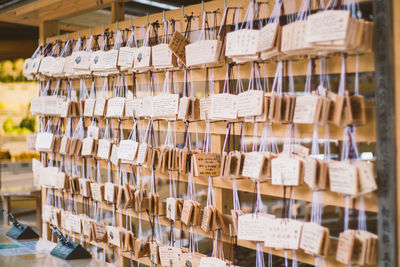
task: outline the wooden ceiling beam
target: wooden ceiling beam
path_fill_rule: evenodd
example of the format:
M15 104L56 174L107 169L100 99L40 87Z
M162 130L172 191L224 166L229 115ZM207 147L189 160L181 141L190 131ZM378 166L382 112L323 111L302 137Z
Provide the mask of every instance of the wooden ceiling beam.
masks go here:
M16 16L20 17L32 12L36 11L40 9L57 3L63 1L61 0L38 0L31 3L27 4L15 9L14 11L15 11Z
M40 9L38 16L39 20L58 20L86 13L95 10L101 9L106 7L110 7L113 2L125 2L130 0L117 0L119 1L111 0L64 0L56 4Z

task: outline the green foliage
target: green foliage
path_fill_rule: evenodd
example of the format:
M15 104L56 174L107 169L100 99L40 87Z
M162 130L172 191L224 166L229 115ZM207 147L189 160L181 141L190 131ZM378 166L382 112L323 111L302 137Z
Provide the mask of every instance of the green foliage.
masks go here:
M19 125L19 126L21 129L25 128L31 131L32 132L36 131L35 130L35 119L32 117L27 117L23 118Z
M6 82L4 83L11 82L24 82L28 81L26 77L24 77L23 73L23 69L24 59L18 59L14 60L8 60L0 61L0 82Z
M25 117L20 123L19 125L14 125L14 123L12 119L9 118L3 122L3 130L5 134L29 134L35 131L35 119L30 117Z

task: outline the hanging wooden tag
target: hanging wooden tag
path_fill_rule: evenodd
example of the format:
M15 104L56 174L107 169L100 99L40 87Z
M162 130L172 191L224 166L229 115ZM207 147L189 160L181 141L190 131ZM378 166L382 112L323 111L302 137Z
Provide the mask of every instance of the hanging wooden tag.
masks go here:
M111 144L111 151L110 160L113 165L118 166L119 166L120 160L118 157L119 145L115 144Z
M357 167L354 165L345 162L337 161L329 161L329 171L330 191L340 193L347 195L355 196L358 193L359 183Z
M119 54L118 61L117 65L121 68L122 71L127 70L133 68L134 64L134 60L136 56L136 53L137 49L135 46L134 48L128 47L121 47L119 50Z
M133 251L134 247L134 236L133 232L129 231L125 231L124 235L123 246L123 251L125 252L129 252Z
M93 113L93 116L98 117L102 117L106 114L107 106L107 100L105 98L99 97L95 99L95 105Z
M83 141L81 153L81 156L92 156L93 154L94 142L94 138L90 137L85 137Z
M104 185L104 200L110 203L115 203L116 201L116 195L118 191L118 186L110 182L106 182Z
M237 97L237 103L238 115L239 117L254 116L258 116L262 114L263 106L264 99L263 98L264 92L260 90L249 90L239 94Z
M377 184L375 178L373 166L373 164L365 161L359 160L356 165L358 170L359 176L359 195L366 194L375 191L377 188Z
M136 158L137 153L139 145L139 143L135 141L131 140L121 140L119 145L117 157L120 159L129 163L133 163Z
M189 44L185 46L186 58L186 62L188 67L193 66L207 64L217 64L219 61L221 53L221 41L217 40L201 40L196 42Z
M338 245L336 253L336 260L342 263L347 265L352 263L353 249L356 245L356 241L355 234L350 231L348 231L340 233L339 238Z
M261 152L252 152L248 153L245 153L245 157L243 167L242 177L243 176L255 179L259 179L261 175L262 170L266 160L263 153Z
M286 249L297 250L299 247L303 223L299 221L290 219L273 219L267 227L267 232L265 242L265 246L268 247L280 249Z
M84 197L91 197L90 184L90 180L83 178L79 178L80 194Z
M150 253L150 259L151 263L156 265L160 263L159 253L159 249L162 245L162 244L156 241L154 241L149 243Z
M228 264L224 261L218 258L214 257L202 257L200 261L199 267L226 267L227 265Z
M181 220L185 225L189 225L192 219L192 217L194 206L193 202L190 200L184 200L184 202L181 216Z
M114 97L107 100L106 118L120 118L124 116L125 98L123 97Z
M108 243L112 245L117 247L121 247L121 242L123 239L123 233L119 228L111 226L107 226L106 228L107 232Z
M242 210L231 210L232 220L233 227L232 230L233 231L232 234L234 236L236 236L238 231L238 220L239 216L243 215L244 214Z
M328 250L329 246L329 229L314 223L306 222L303 226L300 244L300 248L304 250L307 253L314 255L322 256L327 255Z
M280 156L271 160L271 179L272 177L271 183L274 185L298 186L302 183L303 175L303 166L302 161L296 158Z
M201 224L201 228L204 232L208 233L210 229L211 221L212 220L214 211L211 206L209 206L204 208L203 213Z
M105 139L100 139L98 143L97 157L101 159L105 159L108 160L110 156L111 146L111 142Z
M293 122L295 123L302 124L313 124L317 122L320 115L321 105L321 97L317 95L311 94L306 95L300 96L296 98L294 114Z
M168 44L159 44L152 47L152 64L154 68L165 68L172 67L175 65L176 59L175 61L172 53L168 46Z
M134 257L136 258L140 258L149 255L150 251L149 244L146 239L145 239L141 237L135 240Z
M345 100L344 96L340 95L338 95L330 91L327 92L327 97L332 101L330 107L330 109L328 117L328 122L333 124L336 125L340 125L342 118L344 106L344 100Z
M275 216L267 214L261 213L257 214L253 213L243 214L238 217L238 230L237 234L239 240L258 241L264 241L267 233L267 229L266 225L269 225L271 220L275 219Z
M365 124L366 122L365 105L364 97L361 95L355 95L349 96L347 93L345 98L346 102L345 115L346 124L349 125L353 125L360 126Z
M198 253L182 253L180 257L179 265L176 266L186 266L199 267L200 265L201 258L204 256ZM176 264L172 265L175 266L175 265Z
M98 183L94 182L92 182L91 184L90 182L90 187L92 195L93 200L100 202L103 201L104 197L104 185L102 185Z
M275 123L279 124L281 119L281 111L282 101L282 97L281 95L277 95L274 91L271 95L271 100L269 108L269 115L268 119L273 123Z
M210 176L214 177L219 175L221 162L220 154L212 153L213 154L197 153L192 156L193 157L194 167L194 175L197 176Z
M211 119L216 119L214 120L222 119L233 120L237 119L238 114L238 110L237 95L236 95L224 93L222 94L215 94L211 95L210 106L210 113L209 115Z
M176 31L175 31L168 45L169 48L176 57L186 66L186 61L185 46L189 44L190 43L180 32Z
M158 248L160 249L159 250L160 264L163 266L175 266L171 264L173 263L172 262L179 260L180 257L182 253L182 248L176 247L166 246L162 246Z
M149 151L149 145L148 145L145 143L140 143L138 149L137 158L136 160L137 164L145 164Z
M241 176L242 176L242 172L245 158L245 154L238 151L231 151L229 154L229 158L227 167L228 169L229 176L232 178L237 178Z

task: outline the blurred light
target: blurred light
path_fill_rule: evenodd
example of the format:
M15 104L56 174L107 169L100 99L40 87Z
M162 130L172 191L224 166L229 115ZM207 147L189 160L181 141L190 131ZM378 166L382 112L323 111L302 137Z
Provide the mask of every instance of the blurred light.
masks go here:
M361 153L361 159L364 160L373 160L374 158L374 156L372 152L365 152Z
M146 0L133 0L133 2L141 3L142 4L157 7L163 9L171 10L179 8L179 6L176 6L164 3L154 1Z

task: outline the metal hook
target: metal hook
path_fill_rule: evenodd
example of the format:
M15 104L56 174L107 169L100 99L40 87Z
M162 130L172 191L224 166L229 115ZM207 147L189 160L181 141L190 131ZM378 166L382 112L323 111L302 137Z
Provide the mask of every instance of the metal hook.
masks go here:
M77 31L78 39L80 38L80 31Z
M92 26L90 26L90 35L92 36L93 35L92 32Z
M66 35L67 41L69 38L69 33L67 33Z
M149 25L149 14L147 12L146 17L147 21L147 25Z
M224 7L227 8L227 2L228 1L224 0Z
M133 26L133 22L131 17L130 22L131 29Z
M182 14L183 19L185 17L184 12L184 5L181 6Z
M167 20L165 18L165 10L163 10L163 21Z
M202 12L204 13L205 12L204 5L204 0L202 0L201 5L202 3Z
M118 31L118 21L116 21L116 31Z
M104 35L104 24L102 24L102 31Z

